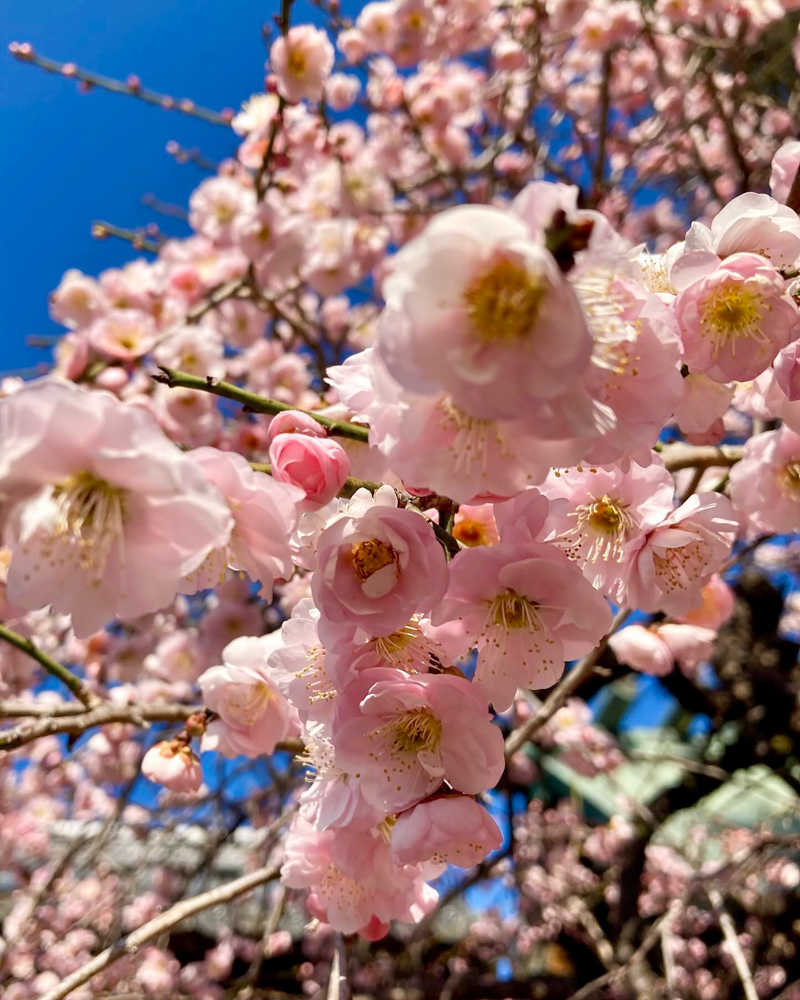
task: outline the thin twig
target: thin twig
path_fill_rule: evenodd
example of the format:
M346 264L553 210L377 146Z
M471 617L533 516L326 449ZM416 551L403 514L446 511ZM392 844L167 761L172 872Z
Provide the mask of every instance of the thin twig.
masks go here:
M719 922L729 951L742 984L746 1000L758 1000L758 992L755 986L750 968L741 948L733 921L725 906L722 896L718 889L712 886L707 888L707 894L710 901L717 911Z
M28 43L12 43L9 47L11 54L21 62L36 66L48 72L82 82L88 89L97 88L120 95L132 97L165 110L174 111L203 120L208 123L230 128L231 124L232 114L220 113L200 106L188 99L179 99L142 87L138 80L129 78L125 83L81 68L72 63L64 63L38 55Z
M506 760L512 756L564 705L571 694L589 677L606 647L609 639L622 625L630 613L630 609L622 608L617 613L608 632L595 649L590 652L580 663L567 673L542 704L522 726L510 734L506 740L505 749Z
M84 681L64 666L43 653L31 640L0 624L0 638L30 657L42 666L47 672L61 681L87 709L92 709L101 704L101 699L93 692L89 688Z

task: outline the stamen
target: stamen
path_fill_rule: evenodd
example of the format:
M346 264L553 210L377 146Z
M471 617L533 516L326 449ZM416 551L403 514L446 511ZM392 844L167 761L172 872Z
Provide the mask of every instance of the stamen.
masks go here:
M501 260L488 271L473 281L464 292L463 299L474 328L482 340L489 342L511 342L524 339L529 335L537 319L541 304L550 287L549 281L542 275L531 274L522 267L508 260Z
M389 565L398 561L397 553L391 546L378 539L371 539L353 545L350 555L357 577L363 582L370 578L373 574Z
M558 536L567 543L565 550L571 559L594 563L599 560L622 562L625 545L634 526L633 519L627 510L627 505L618 499L604 495L598 499L589 493L591 502L579 506L568 515L577 518L576 525Z
M727 346L735 357L738 339L755 341L769 348L770 341L761 328L763 316L763 298L760 294L741 284L729 284L717 288L706 298L702 306L701 323L702 335L711 341L713 353L715 357Z
M80 552L79 564L81 569L92 571L97 583L102 576L112 548L122 538L124 526L126 491L112 486L92 473L85 471L68 477L54 487L53 497L58 509L53 533L58 540L75 546Z

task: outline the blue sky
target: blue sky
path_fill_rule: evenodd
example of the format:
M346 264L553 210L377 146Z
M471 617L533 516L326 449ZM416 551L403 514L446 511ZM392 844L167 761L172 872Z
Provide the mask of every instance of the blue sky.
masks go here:
M4 309L0 345L0 372L46 360L49 353L25 346L25 337L57 332L47 313L47 297L66 269L73 266L92 274L130 259L134 254L127 244L114 240L99 242L90 236L90 224L95 218L135 227L155 220L170 235L188 232L181 222L157 216L139 202L142 194L150 191L163 200L184 204L202 176L194 165L178 165L164 150L169 139L200 148L213 159L220 159L236 148L230 131L105 92L78 94L75 83L18 62L4 51L11 40L30 41L39 53L120 79L137 72L145 85L177 97L190 97L209 108L237 107L248 95L263 88L265 52L260 29L277 9L277 0L196 3L189 0L127 0L116 4L103 0L75 0L67 4L49 0L8 0L0 6L0 118L4 140L0 161L3 235L0 246Z

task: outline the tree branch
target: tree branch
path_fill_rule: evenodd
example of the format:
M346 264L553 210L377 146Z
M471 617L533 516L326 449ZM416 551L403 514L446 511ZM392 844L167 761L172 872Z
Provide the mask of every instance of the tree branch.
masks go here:
M183 722L198 711L203 711L203 706L162 703L135 705L122 705L105 702L86 711L66 713L65 706L51 706L48 716L22 723L14 728L0 731L0 750L13 750L43 736L66 734L77 736L92 728L111 723L128 723L143 727L155 722ZM24 711L16 714L26 714L33 708L33 714L44 715L39 706L28 706L11 703L0 703L0 716L8 717L15 708L22 707ZM276 749L297 753L303 750L303 742L299 739L286 741L277 745Z
M132 955L148 942L159 935L169 931L183 920L212 907L232 900L255 888L278 878L281 869L274 866L265 866L228 883L178 903L169 909L123 937L66 978L57 986L41 996L40 1000L61 1000L121 957ZM272 827L280 826L288 817L285 813Z
M506 740L505 749L506 760L512 756L564 705L569 697L593 671L610 638L622 625L630 613L630 609L622 608L617 613L608 632L595 649L590 652L582 661L566 674L541 705L521 727L511 733Z
M46 655L29 639L0 624L0 638L30 657L42 666L47 672L61 681L87 709L93 709L101 704L101 699L91 691L84 681L64 666Z
M240 403L250 411L274 415L283 411L297 410L297 407L260 396L227 382L209 376L205 377L195 376L160 365L161 373L152 376L155 380L172 388L187 388L210 393ZM333 419L312 411L303 411L326 428L330 435L339 436L367 443L369 431L365 426Z

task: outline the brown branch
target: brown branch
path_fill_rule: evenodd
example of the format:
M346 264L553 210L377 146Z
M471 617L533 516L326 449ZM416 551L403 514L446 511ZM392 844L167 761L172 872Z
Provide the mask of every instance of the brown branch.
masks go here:
M732 445L692 446L679 442L663 446L660 453L667 469L672 472L690 468L731 467L743 458L743 447Z
M617 613L608 632L595 649L590 652L582 661L566 674L541 705L523 725L508 735L505 746L506 760L523 747L526 742L564 705L569 697L592 673L610 638L622 625L630 613L630 609L622 608Z
M230 882L178 903L120 939L111 947L106 949L73 973L62 980L59 985L43 994L40 1000L61 1000L82 985L122 957L134 954L145 944L160 935L170 931L182 921L216 905L229 902L259 886L275 880L279 876L280 868L273 866L266 866ZM295 810L290 809L275 821L269 829L273 831L278 829Z
M160 252L161 246L159 242L147 238L141 231L128 229L100 220L95 220L91 226L91 234L96 239L101 240L111 236L130 242L135 249L155 254Z
M136 705L120 705L106 702L85 711L65 713L64 706L53 706L47 716L22 723L14 728L0 731L0 750L12 750L43 736L66 734L77 736L93 728L111 723L128 723L143 727L155 722L183 722L196 712L203 710L202 706L164 703L156 703ZM304 748L300 739L278 744L277 748L298 754ZM26 715L31 708L39 716L39 706L23 706ZM9 717L8 705L3 705L0 714Z

